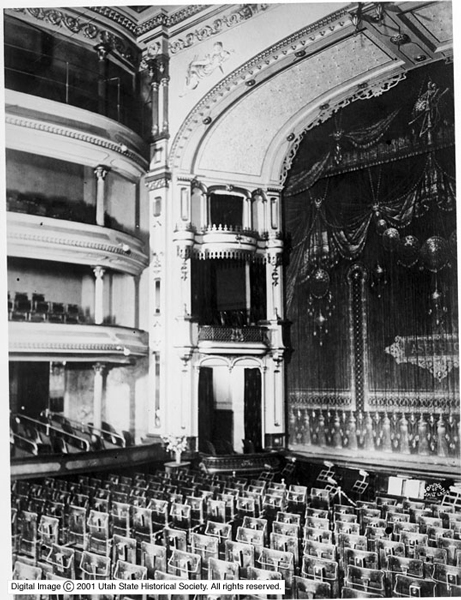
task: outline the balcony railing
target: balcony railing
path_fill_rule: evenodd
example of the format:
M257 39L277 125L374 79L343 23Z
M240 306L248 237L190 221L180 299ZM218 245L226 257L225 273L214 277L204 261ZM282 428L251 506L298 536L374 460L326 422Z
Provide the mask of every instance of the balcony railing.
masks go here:
M198 342L219 342L242 343L258 343L268 345L269 341L267 333L265 329L257 326L239 327L205 326L200 326L199 333Z
M43 216L77 222L92 224L96 224L96 209L94 205L90 205L83 201L70 201L66 198L60 197L49 197L42 194L30 192L19 192L16 190L7 190L7 210L13 212ZM131 231L106 212L104 216L104 225L115 230L131 233Z

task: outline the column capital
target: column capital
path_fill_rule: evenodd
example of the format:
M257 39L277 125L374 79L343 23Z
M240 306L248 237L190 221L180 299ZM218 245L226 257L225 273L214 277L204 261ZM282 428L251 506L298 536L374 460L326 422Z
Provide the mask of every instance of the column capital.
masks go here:
M102 165L98 165L98 166L94 168L94 173L98 181L103 181L110 170L110 168L106 166Z
M95 375L97 374L102 376L106 368L106 364L97 362L99 363L97 363L93 364L92 367L94 371Z
M101 280L102 280L106 270L104 267L98 266L96 266L92 268L96 279Z
M98 44L94 47L98 55L99 60L101 61L105 61L109 52L110 52L111 48L109 44L103 42Z

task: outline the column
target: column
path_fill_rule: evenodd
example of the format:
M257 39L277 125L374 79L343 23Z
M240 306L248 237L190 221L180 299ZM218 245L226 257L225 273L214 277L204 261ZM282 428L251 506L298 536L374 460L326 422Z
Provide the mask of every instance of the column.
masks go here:
M98 112L103 115L106 115L107 111L107 57L110 50L109 44L105 43L101 43L95 46L95 50L97 51L99 60L98 65Z
M139 313L140 305L139 307L140 295L140 277L141 276L137 275L133 277L134 287L134 327L139 330L139 325L140 317Z
M151 133L152 137L158 136L159 132L158 105L159 105L159 85L157 81L152 81L150 85L151 89L151 110L152 120Z
M101 363L97 363L93 365L94 375L93 409L93 424L96 429L101 429L102 421L102 407L103 385L103 376L105 365Z
M243 227L245 228L252 229L252 207L251 198L247 197L246 196L243 200L244 204L243 211Z
M102 324L104 319L104 283L103 279L105 271L103 267L99 266L95 266L93 270L95 277L95 315L94 313L95 320L95 324Z
M159 117L161 120L161 134L167 134L169 129L168 108L168 89L169 77L161 78L160 84L159 107Z
M108 168L100 165L95 168L94 171L97 180L96 199L96 224L100 226L104 226L105 222L105 179L107 174L109 170Z

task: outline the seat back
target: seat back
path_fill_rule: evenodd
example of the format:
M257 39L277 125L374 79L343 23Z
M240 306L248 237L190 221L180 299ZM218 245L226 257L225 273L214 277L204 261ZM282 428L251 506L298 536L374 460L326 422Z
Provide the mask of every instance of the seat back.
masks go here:
M141 545L141 565L147 568L147 573L146 577L149 579L155 579L155 575L156 571L160 571L165 572L167 568L167 551L165 547L148 542L142 540Z
M304 546L304 554L335 561L337 558L337 548L335 544L324 543L312 540L306 540Z
M103 556L84 550L81 557L80 567L82 575L82 579L91 580L102 580L110 578L110 571L111 561L110 557Z
M112 541L112 558L113 564L116 564L118 560L131 563L136 565L137 559L137 543L136 539L118 535L119 534L114 534Z
M376 569L369 569L353 565L348 565L346 570L345 583L348 587L366 592L367 593L372 593L383 594L385 590L384 581L384 572Z
M433 597L435 593L436 583L433 581L425 579L414 578L406 575L399 574L396 575L394 587L392 593L396 597Z
M327 599L331 598L331 587L329 583L306 578L299 576L294 576L293 581L294 598L299 599Z
M208 580L234 580L239 579L239 563L215 558L211 557L208 564Z
M147 569L146 567L130 563L122 560L118 560L115 567L113 576L114 580L143 580L147 579Z
M364 567L368 569L379 569L378 558L378 554L374 552L367 551L350 548L344 548L344 554L343 563L344 567L348 565L355 565L360 567Z

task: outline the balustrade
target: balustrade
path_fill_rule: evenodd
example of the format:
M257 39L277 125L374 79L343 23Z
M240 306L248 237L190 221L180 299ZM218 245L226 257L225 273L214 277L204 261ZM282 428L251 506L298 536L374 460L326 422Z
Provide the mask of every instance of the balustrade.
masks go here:
M443 458L459 456L460 446L460 422L459 415L454 413L376 412L364 412L349 410L337 410L310 408L295 405L290 408L289 417L290 444L298 448L324 447L339 450L345 449L353 451L359 450L384 452L405 455L434 456Z

